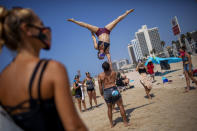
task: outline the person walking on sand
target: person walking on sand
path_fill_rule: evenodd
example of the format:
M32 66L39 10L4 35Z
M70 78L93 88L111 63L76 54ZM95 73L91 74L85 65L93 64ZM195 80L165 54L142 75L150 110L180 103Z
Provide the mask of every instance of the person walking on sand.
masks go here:
M80 118L74 106L70 90L70 86L68 77L66 69L63 64L54 60L40 59L39 55L42 48L43 49L50 49L51 43L51 31L49 27L44 26L43 22L40 19L31 9L25 8L16 7L9 10L2 6L0 6L0 48L5 45L9 50L18 52L15 58L0 74L0 104L8 113L17 125L25 131L66 131L64 130L73 131L87 131L86 127Z
M140 60L137 66L136 71L138 71L140 75L140 82L143 86L147 95L148 98L151 99L152 99L152 98L149 93L150 93L150 92L152 88L152 83L151 79L147 74L147 70L144 64L145 63Z
M95 83L94 78L92 78L89 72L84 73L86 74L86 78L84 79L83 84L86 85L87 92L89 97L89 102L91 107L90 107L92 110L92 100L93 98L96 106L97 107L98 106L97 103L96 96L95 87Z
M123 101L121 95L116 86L116 76L117 76L115 71L114 71L110 68L110 64L108 62L104 62L102 65L104 72L100 73L98 76L98 81L100 93L101 95L104 99L107 105L108 109L108 116L110 123L111 127L114 127L114 124L112 120L112 105L117 104L120 110L121 115L123 119L124 124L125 126L129 126L126 115L125 110L123 105Z
M150 73L150 77L152 77L152 83L156 82L155 81L154 69L154 65L150 59L147 65L147 71L149 75Z
M67 20L76 24L85 28L86 28L91 31L92 36L94 44L94 48L99 51L98 52L97 55L99 59L104 59L105 55L106 55L109 62L110 64L111 60L110 53L109 54L110 40L110 33L115 26L130 13L134 11L134 9L131 9L127 11L116 19L107 25L103 28L100 28L96 26L92 25L79 21L77 21L73 19L69 19ZM96 38L94 34L96 34L98 38L98 43L96 42Z
M185 75L187 87L185 91L186 92L188 92L190 88L190 78L197 86L197 81L193 76L193 69L192 62L190 54L186 52L186 48L187 47L183 46L179 49L180 55L179 57L182 58L183 64L184 75Z
M84 111L86 111L86 106L84 93L83 89L84 90L83 84L80 82L80 78L79 75L76 75L74 79L75 80L73 84L73 88L75 89L75 98L77 99L78 105L80 112L82 112L81 106L81 102L82 103L84 107Z

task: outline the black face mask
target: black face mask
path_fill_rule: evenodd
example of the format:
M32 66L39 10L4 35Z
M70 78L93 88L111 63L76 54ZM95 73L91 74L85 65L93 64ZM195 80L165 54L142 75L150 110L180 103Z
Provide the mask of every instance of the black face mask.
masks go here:
M43 32L47 30L51 31L51 28L49 27L40 27L30 24L28 24L28 26L33 27L39 30L39 31L38 35L34 35L32 36L38 39L43 42L43 43L46 47L43 49L48 50L50 49L50 47L46 42L45 40L47 39L47 35L43 33Z

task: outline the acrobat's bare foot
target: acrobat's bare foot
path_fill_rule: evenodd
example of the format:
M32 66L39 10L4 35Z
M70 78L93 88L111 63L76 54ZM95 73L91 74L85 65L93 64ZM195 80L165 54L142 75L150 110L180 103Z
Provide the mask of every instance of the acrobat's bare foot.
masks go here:
M128 14L134 11L134 9L129 9L131 10L127 10L126 13Z
M67 19L67 21L74 22L75 21L72 17L71 19Z

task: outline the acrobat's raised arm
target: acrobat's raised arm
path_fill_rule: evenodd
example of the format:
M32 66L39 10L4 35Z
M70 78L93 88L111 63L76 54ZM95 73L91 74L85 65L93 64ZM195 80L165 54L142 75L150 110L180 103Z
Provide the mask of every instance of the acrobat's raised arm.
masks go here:
M107 55L106 53L107 60L108 58L108 62L110 65L110 69L113 70L111 58L111 56L109 52Z
M97 51L98 50L98 46L95 35L94 36L94 32L91 32L92 40L93 38L94 47Z

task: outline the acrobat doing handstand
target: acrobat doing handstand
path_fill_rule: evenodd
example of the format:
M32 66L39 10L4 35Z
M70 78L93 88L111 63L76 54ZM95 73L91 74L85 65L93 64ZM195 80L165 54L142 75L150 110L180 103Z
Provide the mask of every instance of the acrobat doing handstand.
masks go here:
M79 21L77 21L73 19L69 19L67 20L76 24L86 28L90 30L92 34L92 38L94 43L94 47L97 51L98 49L98 53L97 55L99 59L104 59L104 58L106 54L109 63L111 63L111 57L109 52L110 42L110 33L112 30L117 24L118 23L130 13L134 11L134 9L129 9L131 10L128 10L123 14L113 21L107 25L103 28L98 28L100 27L95 26ZM94 34L96 34L98 38L98 42L97 44L96 38Z

